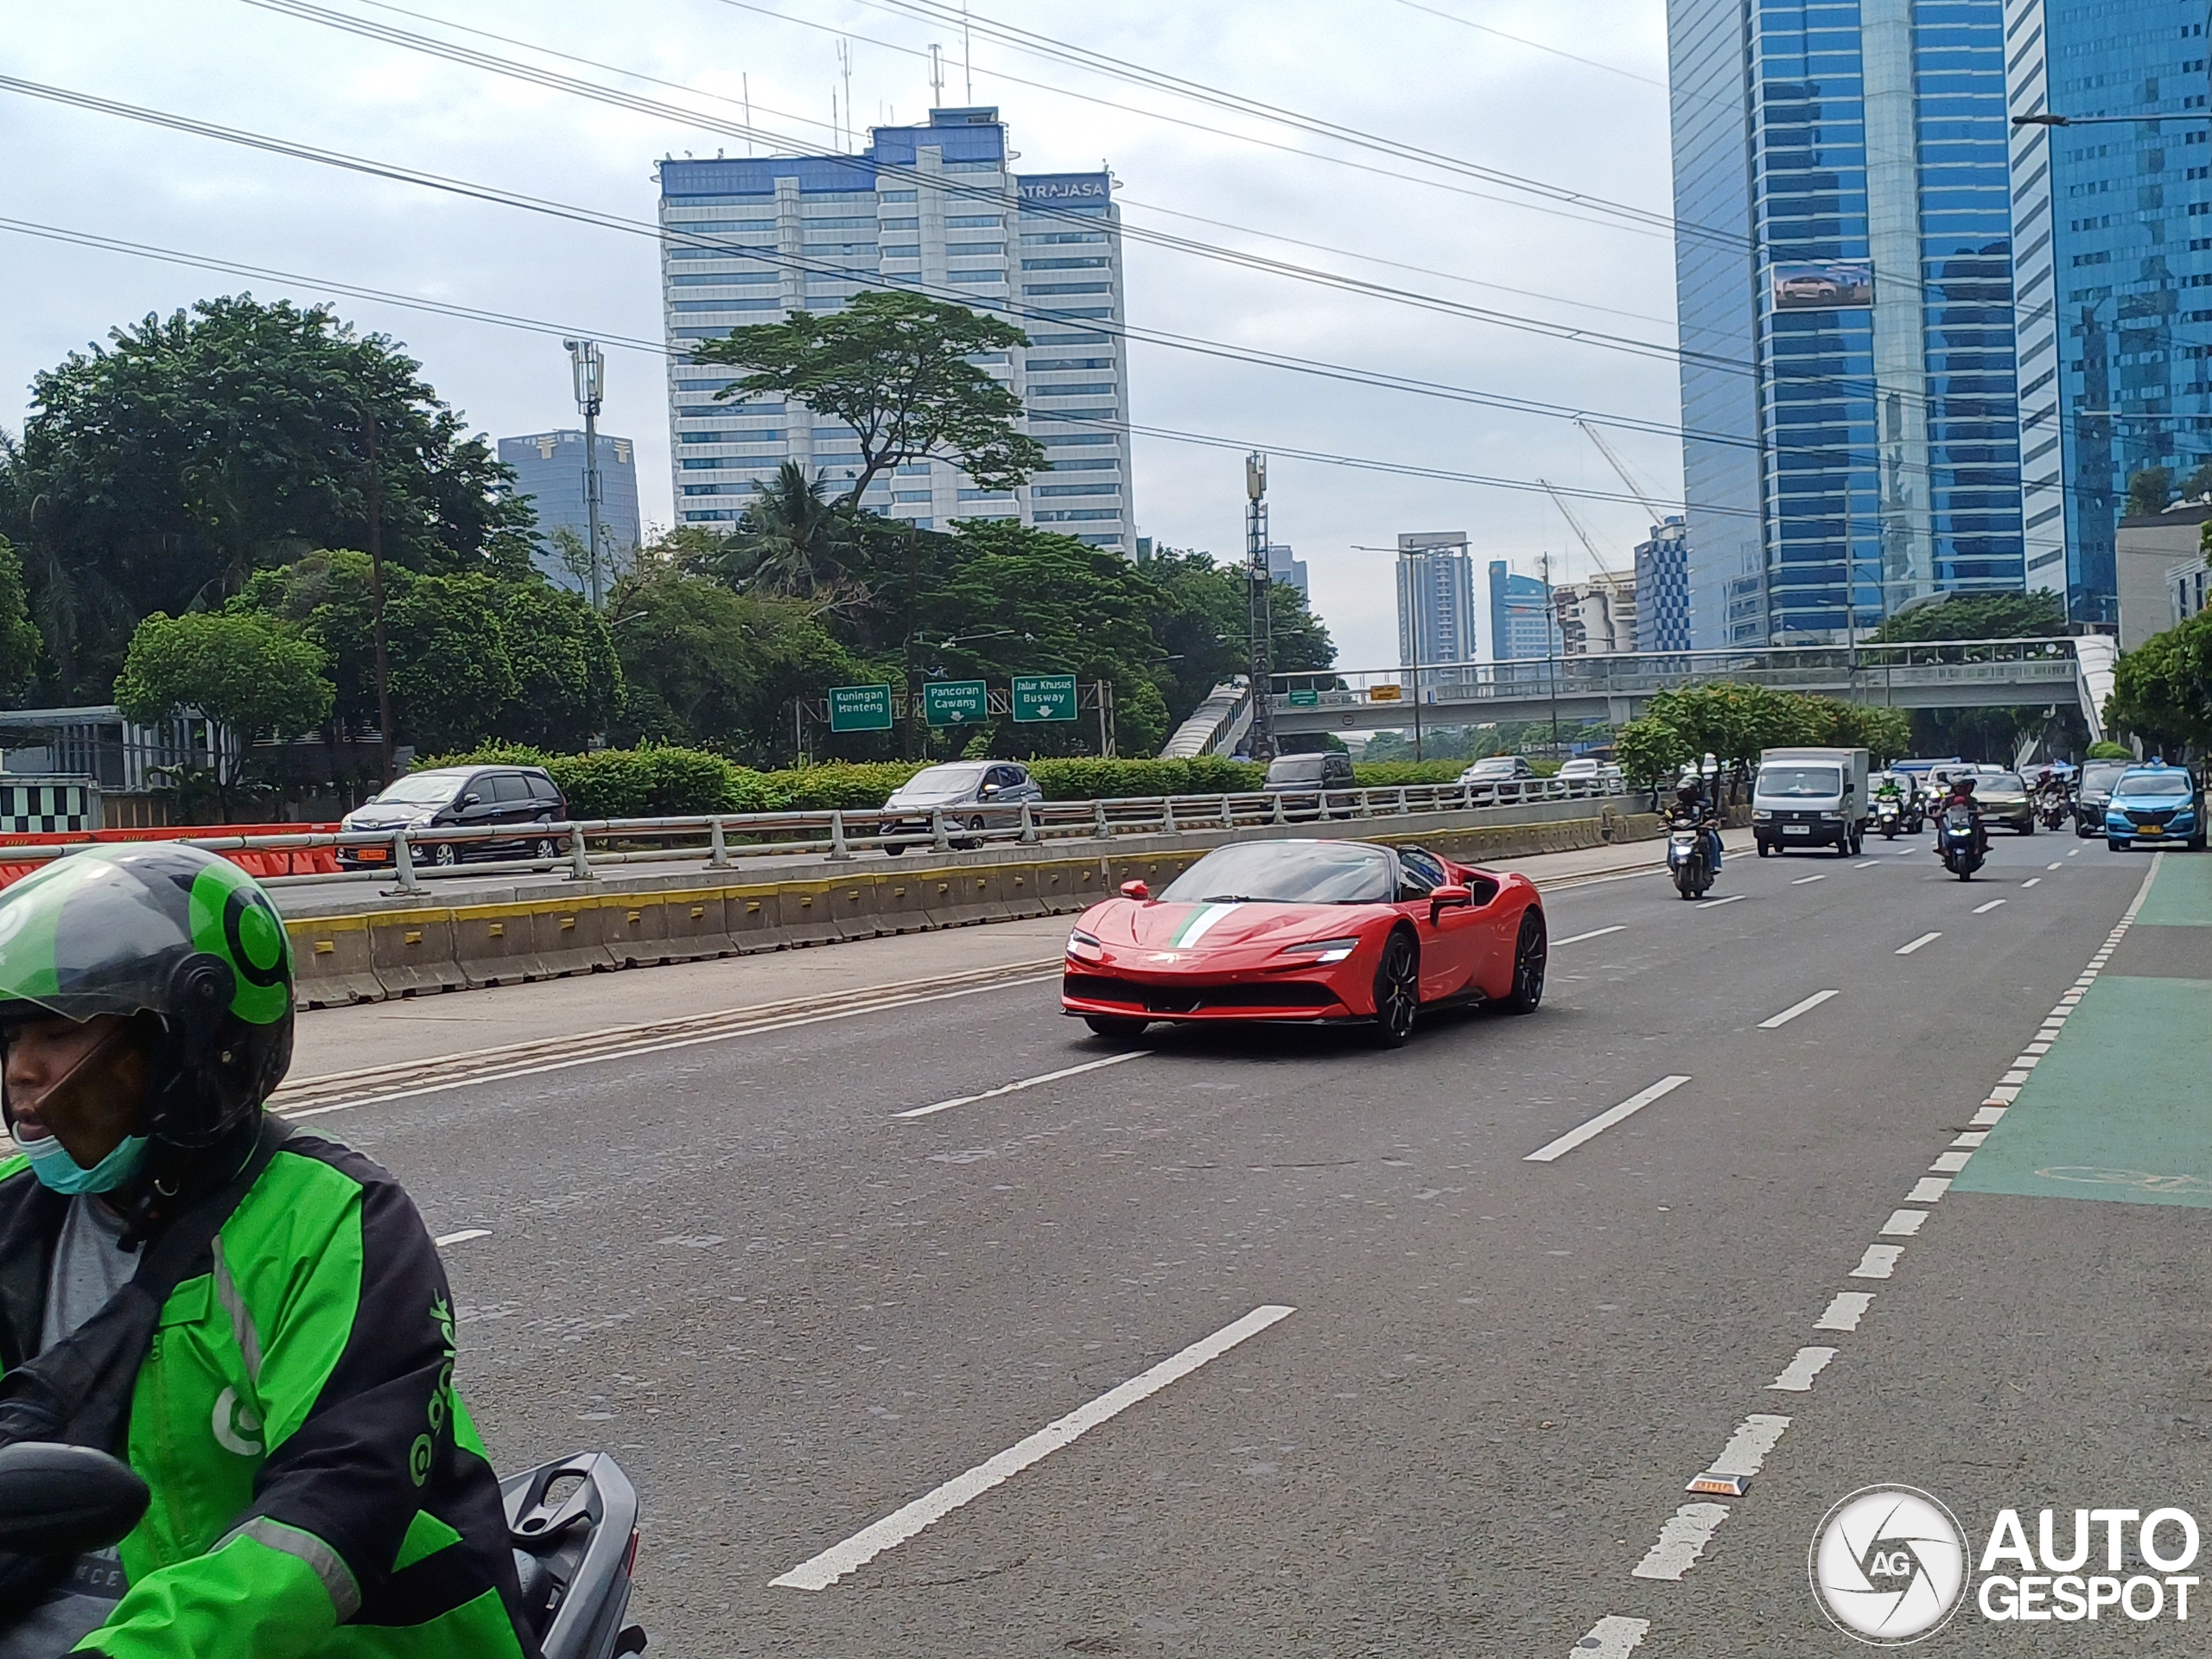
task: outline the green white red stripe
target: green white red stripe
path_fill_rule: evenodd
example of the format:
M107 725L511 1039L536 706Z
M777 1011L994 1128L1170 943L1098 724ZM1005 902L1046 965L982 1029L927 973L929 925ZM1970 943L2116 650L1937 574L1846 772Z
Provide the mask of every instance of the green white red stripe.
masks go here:
M1239 907L1236 903L1206 905L1196 907L1182 924L1170 942L1173 947L1179 948L1195 945L1205 935Z

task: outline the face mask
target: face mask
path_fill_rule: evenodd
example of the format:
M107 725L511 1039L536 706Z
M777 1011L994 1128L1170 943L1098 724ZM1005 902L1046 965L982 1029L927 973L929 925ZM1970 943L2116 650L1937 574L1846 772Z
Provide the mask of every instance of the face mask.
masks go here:
M138 1171L148 1140L143 1135L127 1137L90 1170L79 1165L52 1133L37 1139L18 1142L38 1180L50 1190L66 1195L109 1192L128 1183ZM119 1032L112 1032L92 1047L37 1098L40 1105L53 1099L109 1046ZM13 1112L10 1113L10 1128L13 1129Z
M36 1179L49 1190L65 1195L107 1193L128 1183L138 1171L148 1142L145 1135L127 1137L90 1170L79 1166L57 1137L51 1135L21 1145Z

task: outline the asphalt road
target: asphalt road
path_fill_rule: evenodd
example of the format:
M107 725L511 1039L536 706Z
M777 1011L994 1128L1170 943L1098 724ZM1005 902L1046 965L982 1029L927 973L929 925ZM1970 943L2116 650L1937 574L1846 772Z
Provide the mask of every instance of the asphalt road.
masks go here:
M1870 1482L1902 1482L1938 1493L1979 1541L1999 1507L2190 1504L2208 1486L2212 1354L2200 1211L1920 1187L2137 895L2151 861L2052 835L1998 842L1981 879L1951 881L1917 839L1860 858L1731 859L1712 904L1683 904L1656 874L1554 893L1551 988L1536 1016L1441 1016L1392 1053L1334 1033L1164 1033L1130 1059L1057 1014L1052 984L1035 980L876 1008L863 995L809 1021L348 1107L313 1120L390 1164L443 1236L460 1301L462 1391L503 1467L588 1446L616 1450L647 1506L636 1608L665 1655L1611 1655L1798 1654L1859 1651L1821 1618L1807 1588L1807 1544L1830 1504ZM818 1589L770 1583L1176 1355L1196 1366L1007 1478ZM2099 1625L1953 1623L1922 1652L2201 1652L2190 1624L2130 1623L2108 1611ZM1745 1495L1674 1526L1711 1535L1675 1579L1637 1577L1696 1477L1754 1414L1789 1419ZM1886 1279L1852 1277L1914 1193L1924 1217ZM1546 1162L1528 1156L1640 1094L1649 1103ZM1814 1347L1835 1350L1804 1391L1770 1388ZM1872 1297L1850 1332L1815 1329L1852 1292ZM1188 1351L1262 1309L1234 1346Z

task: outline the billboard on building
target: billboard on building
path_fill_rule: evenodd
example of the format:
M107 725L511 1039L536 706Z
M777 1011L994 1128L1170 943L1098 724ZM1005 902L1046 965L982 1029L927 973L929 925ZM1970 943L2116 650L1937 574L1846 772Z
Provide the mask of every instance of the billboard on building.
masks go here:
M1778 262L1770 266L1773 309L1782 311L1868 308L1873 303L1873 272L1866 262Z

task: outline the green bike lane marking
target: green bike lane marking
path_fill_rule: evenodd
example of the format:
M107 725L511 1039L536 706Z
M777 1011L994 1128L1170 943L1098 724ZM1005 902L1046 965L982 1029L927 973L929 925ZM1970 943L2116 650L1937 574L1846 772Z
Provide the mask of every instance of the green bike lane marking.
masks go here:
M2183 855L2165 859L2133 925L1985 1142L1954 1179L1951 1191L2212 1208L2212 857Z

